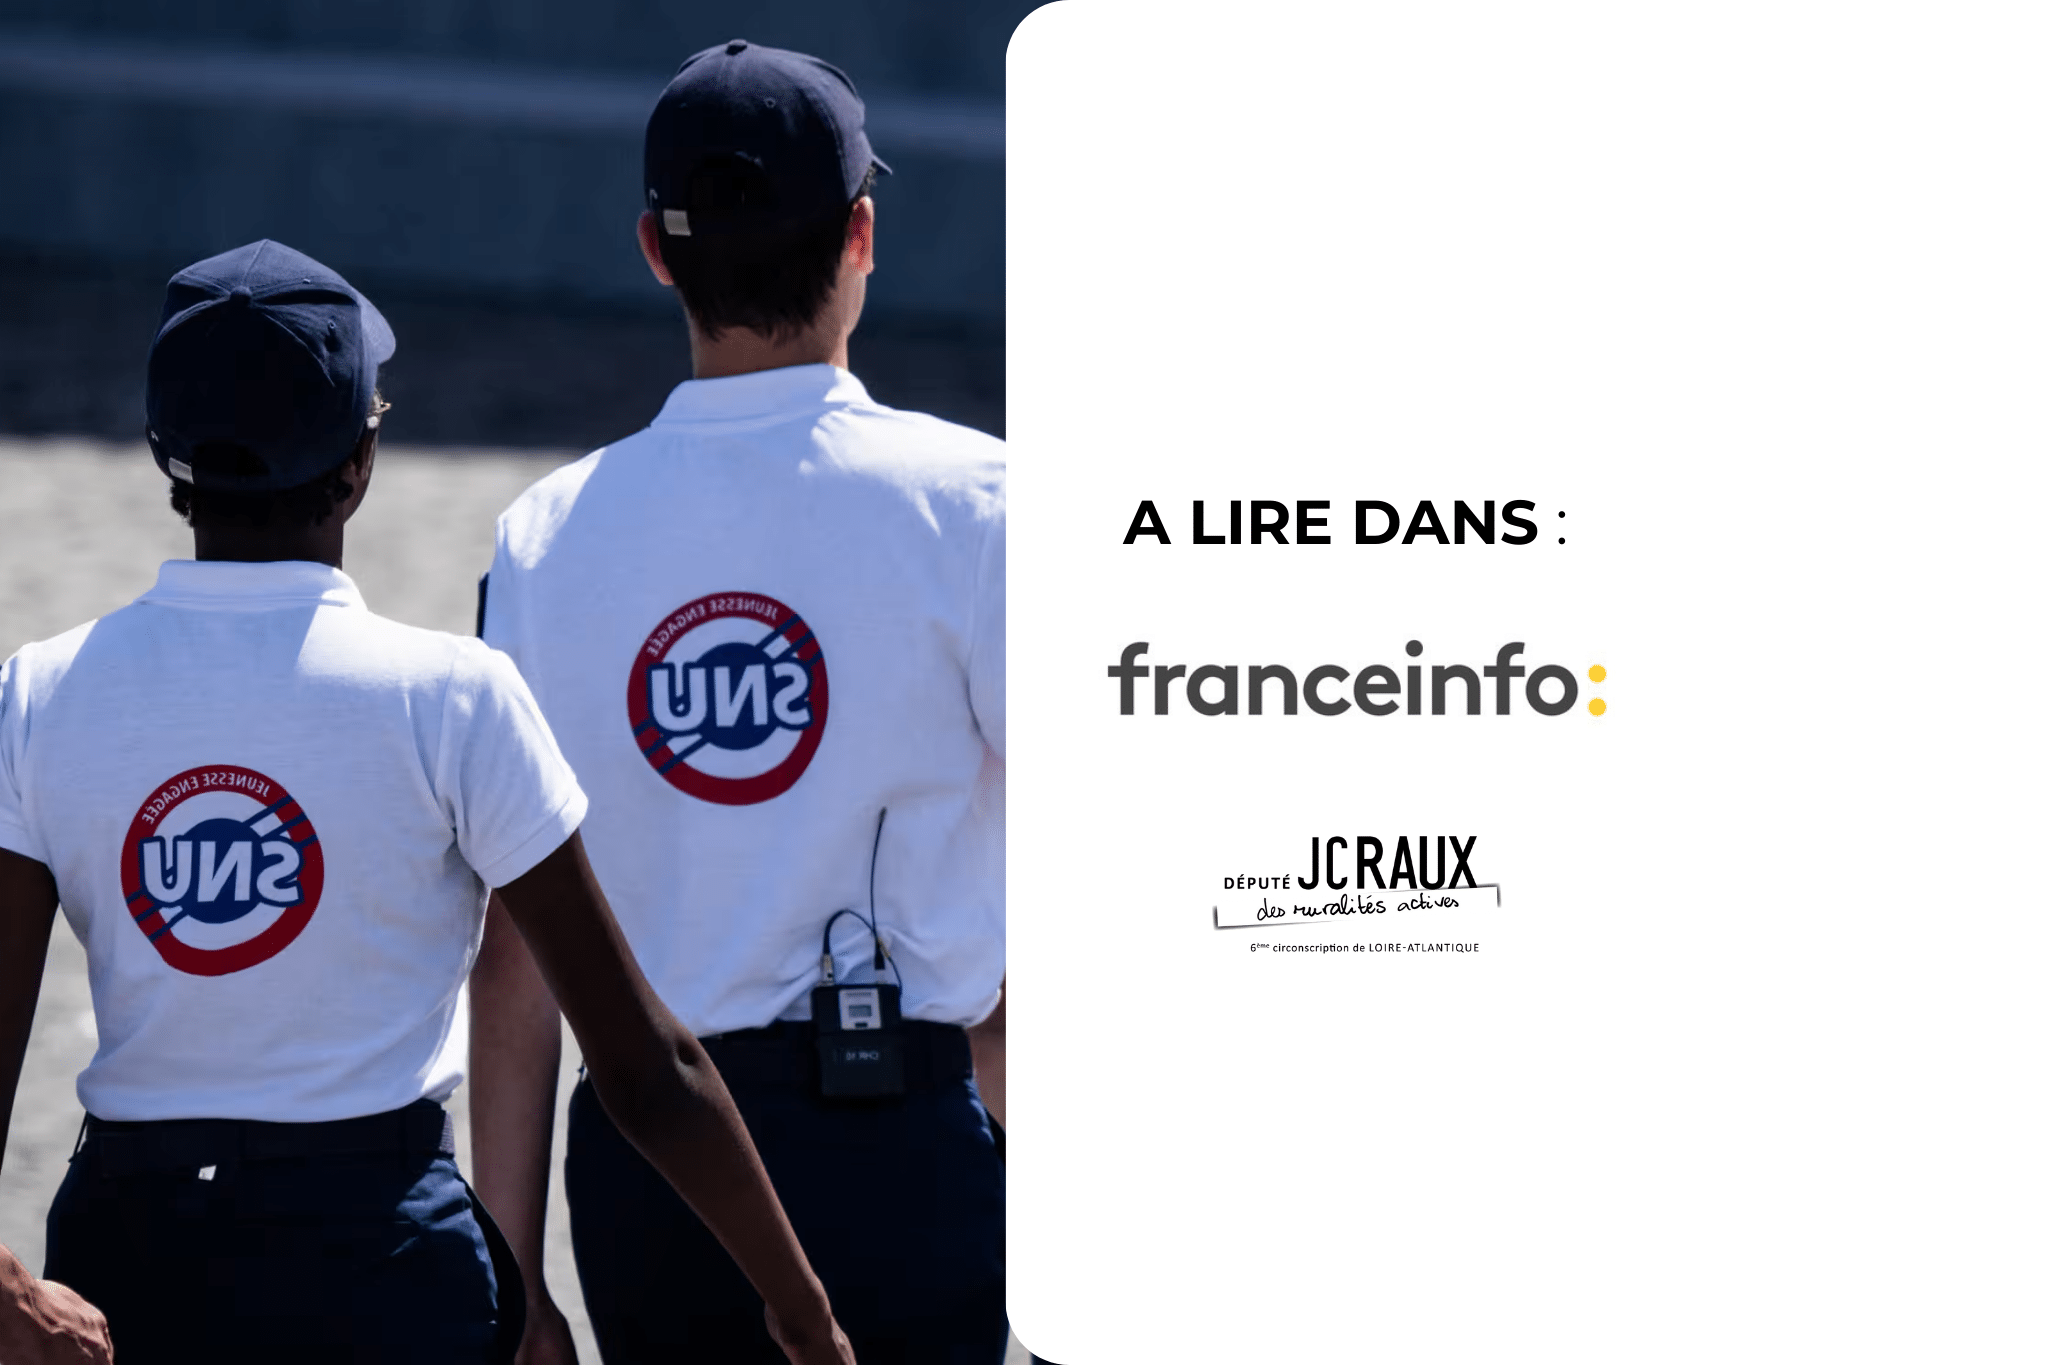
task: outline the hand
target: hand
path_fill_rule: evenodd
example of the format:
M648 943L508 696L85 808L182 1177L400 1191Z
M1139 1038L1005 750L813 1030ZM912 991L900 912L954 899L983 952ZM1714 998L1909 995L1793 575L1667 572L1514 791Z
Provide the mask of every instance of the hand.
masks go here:
M39 1280L37 1284L51 1335L41 1359L49 1365L113 1365L113 1348L108 1324L100 1311L67 1286L53 1281Z
M112 1365L113 1349L105 1317L72 1289L57 1282L33 1279L5 1248L0 1246L0 1359L11 1365Z
M800 1337L785 1328L771 1306L764 1309L768 1332L793 1365L855 1365L855 1357L849 1340L828 1310L821 1330Z
M537 1299L529 1299L525 1331L514 1365L577 1365L578 1357L571 1332L565 1318L551 1297L544 1295Z

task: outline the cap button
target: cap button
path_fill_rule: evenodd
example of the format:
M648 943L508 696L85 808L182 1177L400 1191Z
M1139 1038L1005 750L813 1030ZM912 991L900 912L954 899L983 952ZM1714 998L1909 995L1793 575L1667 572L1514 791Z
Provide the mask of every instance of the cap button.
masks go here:
M730 40L724 51L729 55L736 55L745 50L749 45L747 40L741 39Z
M233 305L248 306L252 301L253 296L252 291L247 285L239 286L232 290L229 296L229 300Z

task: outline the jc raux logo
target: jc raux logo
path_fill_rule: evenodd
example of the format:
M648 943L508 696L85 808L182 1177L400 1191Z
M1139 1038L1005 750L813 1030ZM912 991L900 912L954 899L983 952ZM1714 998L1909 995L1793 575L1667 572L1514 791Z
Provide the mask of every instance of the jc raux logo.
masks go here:
M816 753L826 724L829 692L822 647L805 621L783 603L756 593L724 593L698 598L663 619L636 654L628 678L627 710L635 745L655 771L680 791L717 804L748 805L770 800L796 784Z
M284 950L306 926L318 905L325 869L318 837L307 814L278 782L250 769L222 765L190 769L162 783L136 813L121 852L122 889L132 920L168 965L187 974L216 977L254 967Z

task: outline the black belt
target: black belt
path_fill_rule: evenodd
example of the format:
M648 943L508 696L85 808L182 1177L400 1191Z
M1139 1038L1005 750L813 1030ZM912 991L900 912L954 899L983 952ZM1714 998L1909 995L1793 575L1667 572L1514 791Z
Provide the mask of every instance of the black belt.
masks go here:
M90 1153L100 1173L113 1176L219 1164L311 1157L374 1154L454 1155L453 1122L438 1103L423 1099L402 1109L355 1118L315 1123L286 1123L246 1120L192 1119L116 1123L88 1115L79 1150Z
M756 1088L809 1088L815 1085L818 1065L813 1024L806 1020L782 1020L766 1027L731 1031L698 1038L729 1086ZM964 1027L914 1020L902 1022L906 1089L913 1092L938 1090L973 1076L972 1053Z

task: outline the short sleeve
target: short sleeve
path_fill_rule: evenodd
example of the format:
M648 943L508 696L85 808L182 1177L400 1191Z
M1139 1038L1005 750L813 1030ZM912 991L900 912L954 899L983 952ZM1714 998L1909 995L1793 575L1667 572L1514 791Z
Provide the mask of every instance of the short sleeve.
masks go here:
M991 751L1000 758L1005 756L1006 596L1006 519L1000 508L985 534L977 572L973 636L968 664L970 699L978 727Z
M453 816L458 850L482 880L494 888L518 878L559 847L581 825L589 804L523 679L507 656L465 641L450 677L444 708L439 777L440 798Z
M48 861L40 841L34 836L27 813L21 781L28 726L27 721L25 666L18 654L0 666L0 848L43 862Z

